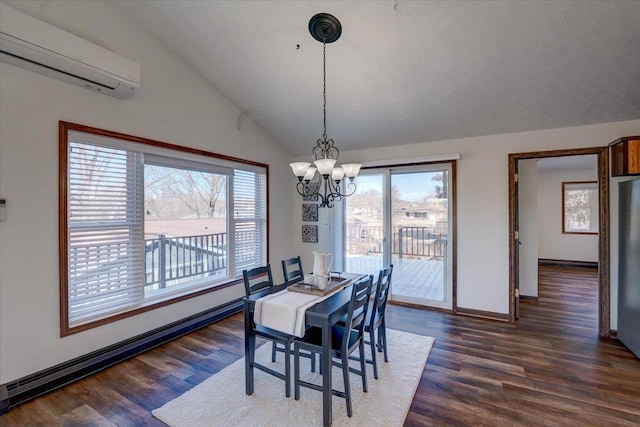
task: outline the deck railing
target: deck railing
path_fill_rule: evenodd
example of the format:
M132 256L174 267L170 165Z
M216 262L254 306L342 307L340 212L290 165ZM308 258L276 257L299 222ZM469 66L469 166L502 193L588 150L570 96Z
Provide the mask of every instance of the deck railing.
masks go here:
M145 285L146 289L157 289L169 287L200 276L205 277L227 268L227 233L222 233L184 237L168 237L164 235L145 240L146 278ZM392 256L402 258L442 258L446 255L447 234L442 232L443 227L398 226L393 228L392 237ZM346 240L348 254L379 254L383 252L384 235L383 227L356 224L347 226Z
M145 240L146 279L145 284L146 289L158 289L181 283L186 279L198 276L206 277L226 268L227 233L212 234L186 237L168 237L162 234L155 238Z
M441 230L447 227L398 226L393 228L391 246L392 256L416 258L441 258L446 256L447 234ZM346 227L346 235L347 253L352 254L379 254L384 252L384 231L382 226L371 226L360 224L351 224Z

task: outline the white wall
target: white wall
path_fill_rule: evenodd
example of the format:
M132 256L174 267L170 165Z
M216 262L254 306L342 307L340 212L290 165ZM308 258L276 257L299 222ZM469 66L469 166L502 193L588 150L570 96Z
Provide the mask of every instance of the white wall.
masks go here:
M622 122L460 139L409 145L392 146L384 148L341 152L339 163L346 163L408 158L421 156L458 153L462 156L458 162L457 177L458 208L457 212L458 242L457 302L459 307L502 313L509 313L509 278L508 263L509 255L508 222L508 154L512 153L584 147L605 146L616 138L628 135L637 135L640 131L640 120ZM299 252L308 257L314 245L300 243L300 198L296 197L294 201L295 219L291 227ZM611 293L611 315L612 327L617 323L617 277L612 274ZM331 247L335 239L330 232L321 230L320 241ZM617 240L612 238L612 272L617 270ZM612 196L610 210L612 218L617 217L617 203ZM291 186L296 181L291 175ZM612 227L612 236L618 230ZM308 156L298 158L308 161Z
M540 171L538 175L538 201L540 213L539 218L539 258L545 259L594 262L598 262L598 234L562 234L562 182L591 181L597 181L597 167L592 169L564 170Z
M56 1L52 2L20 2L16 7L36 9L42 5L47 6L38 17L94 41L140 63L142 68L142 85L136 97L125 101L94 93L88 90L0 62L0 197L7 199L9 220L0 223L0 384L8 382L242 296L243 288L238 286L188 300L60 339L59 322L58 222L58 121L62 120L268 163L270 167L270 260L275 263L291 253L288 236L293 218L290 209L282 208L293 204L293 191L280 191L279 188L293 188L288 162L291 156L253 123L246 123L237 131L235 121L241 111L210 86L173 54L107 2ZM275 269L276 279L281 277L280 269Z
M518 161L519 223L519 279L520 295L538 297L538 223L546 213L543 211L539 213L538 196L538 182L537 159L531 159Z

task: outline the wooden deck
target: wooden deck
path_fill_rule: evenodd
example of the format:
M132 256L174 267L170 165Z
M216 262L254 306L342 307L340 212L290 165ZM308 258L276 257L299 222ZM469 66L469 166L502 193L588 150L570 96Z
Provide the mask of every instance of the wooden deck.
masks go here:
M445 274L444 261L440 259L407 259L391 258L394 268L392 278L392 294L396 296L439 301L445 301ZM370 255L347 257L345 271L369 274L373 274L377 281L377 275L382 266L382 258Z

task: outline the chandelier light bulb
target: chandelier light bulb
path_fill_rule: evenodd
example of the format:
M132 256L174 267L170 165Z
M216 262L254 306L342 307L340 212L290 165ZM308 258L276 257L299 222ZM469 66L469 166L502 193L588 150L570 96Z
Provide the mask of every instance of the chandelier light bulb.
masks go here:
M342 180L344 177L345 173L342 167L335 167L332 172L331 177L334 181L338 182Z
M314 162L317 167L320 174L324 176L328 176L332 174L332 171L336 161L335 159L319 159Z
M304 177L307 172L309 168L310 164L309 162L293 162L295 163L290 163L290 166L295 176L300 177L298 178Z
M305 181L311 181L315 175L317 169L314 167L309 167L303 179Z
M345 175L350 178L353 178L357 176L361 167L361 164L343 164L342 167L343 170Z

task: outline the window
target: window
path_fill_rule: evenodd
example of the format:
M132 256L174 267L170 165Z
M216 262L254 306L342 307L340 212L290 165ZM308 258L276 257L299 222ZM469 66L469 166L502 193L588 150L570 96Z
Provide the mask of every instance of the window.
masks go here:
M563 233L568 234L598 234L598 183L593 180L588 182L562 182L563 222Z
M60 160L61 178L60 206L62 335L65 335L212 290L241 278L242 270L265 264L267 259L267 166L242 160L61 122Z
M228 277L227 241L228 231L226 208L228 181L235 172L211 165L178 162L177 159L146 155L144 159L145 263L145 297L152 297L199 283L206 283Z

